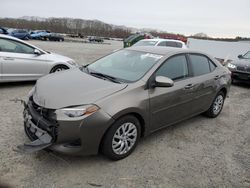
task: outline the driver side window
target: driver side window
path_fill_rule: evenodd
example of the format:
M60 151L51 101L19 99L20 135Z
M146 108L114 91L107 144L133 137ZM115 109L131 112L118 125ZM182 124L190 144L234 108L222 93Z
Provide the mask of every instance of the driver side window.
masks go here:
M34 48L33 48L29 46L13 40L6 39L0 38L0 52L18 53L30 54L34 54Z
M164 64L160 67L156 73L156 76L164 76L169 78L173 80L177 80L185 78L189 76L188 69L188 67L186 57L185 55L178 55L173 57L172 57L164 62Z

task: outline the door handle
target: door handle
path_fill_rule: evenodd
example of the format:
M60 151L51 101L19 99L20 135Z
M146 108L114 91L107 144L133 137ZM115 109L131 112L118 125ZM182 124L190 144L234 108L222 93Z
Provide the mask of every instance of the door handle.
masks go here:
M4 60L14 60L14 58L10 57L3 57Z
M214 80L217 80L221 77L218 75L214 77Z
M194 84L189 84L184 87L185 90L192 89L194 86Z

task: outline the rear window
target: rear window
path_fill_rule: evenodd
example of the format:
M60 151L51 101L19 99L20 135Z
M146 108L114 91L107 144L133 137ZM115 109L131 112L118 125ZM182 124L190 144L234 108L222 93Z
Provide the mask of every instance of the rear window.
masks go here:
M173 47L178 48L182 48L182 44L178 42L170 41L163 41L159 43L158 46L160 46Z
M138 42L133 45L135 46L153 46L158 42L154 41L138 41Z
M176 42L176 46L179 48L182 48L183 46L183 44L179 42Z

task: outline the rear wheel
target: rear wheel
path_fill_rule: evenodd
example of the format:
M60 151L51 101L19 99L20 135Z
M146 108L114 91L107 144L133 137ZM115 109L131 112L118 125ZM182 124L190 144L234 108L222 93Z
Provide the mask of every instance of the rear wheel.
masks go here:
M64 70L69 69L67 66L63 65L58 65L54 67L53 67L51 71L49 72L51 73L60 72Z
M212 105L210 107L205 113L205 115L211 118L214 118L218 116L222 110L223 108L225 97L225 93L221 91L216 95L216 96L214 100L213 101Z
M131 154L135 148L137 144L140 137L141 131L140 123L138 119L135 117L131 115L127 115L117 120L111 127L106 134L102 143L102 151L104 155L113 160L119 160L124 158Z

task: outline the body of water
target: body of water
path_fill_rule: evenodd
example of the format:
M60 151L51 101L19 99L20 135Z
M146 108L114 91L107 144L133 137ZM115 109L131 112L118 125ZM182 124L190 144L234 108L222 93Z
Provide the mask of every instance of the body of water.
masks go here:
M244 54L248 51L250 51L250 41L244 42L228 42L220 41L204 40L189 38L187 44L190 49L201 51L211 55L217 58L226 59L230 59L234 60L237 59L238 55L243 54Z

